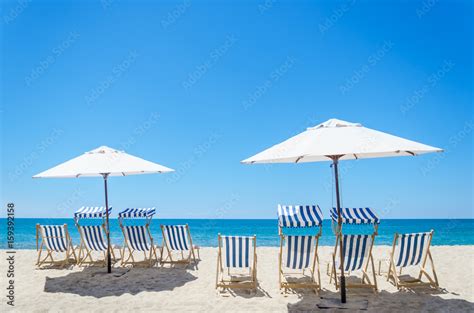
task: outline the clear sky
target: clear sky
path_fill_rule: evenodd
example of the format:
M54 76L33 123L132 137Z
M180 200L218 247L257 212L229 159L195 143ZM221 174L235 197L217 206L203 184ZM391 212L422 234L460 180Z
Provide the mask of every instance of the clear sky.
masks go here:
M232 3L188 0L162 3L111 0L74 2L2 1L1 100L1 193L2 207L8 202L15 202L17 217L66 217L82 205L103 205L103 181L98 178L64 179L32 179L31 176L101 145L110 146L175 169L175 174L151 175L111 178L109 184L110 203L115 208L156 206L159 217L196 218L275 218L277 204L319 204L327 217L332 203L331 170L328 163L265 165L241 165L239 161L329 118L337 118L445 149L445 153L411 157L346 161L341 164L343 205L348 206L370 206L382 212L382 218L427 217L473 217L473 10L471 1L363 1L325 2L244 1Z

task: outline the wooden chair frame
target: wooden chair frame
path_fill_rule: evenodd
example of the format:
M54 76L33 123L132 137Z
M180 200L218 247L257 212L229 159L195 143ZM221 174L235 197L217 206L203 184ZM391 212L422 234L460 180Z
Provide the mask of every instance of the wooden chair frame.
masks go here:
M92 259L92 253L96 250L91 250L87 248L85 236L83 232L82 225L76 224L81 239L81 243L79 247L78 262L78 266L87 265L93 265L99 263L103 263L103 267L107 265L107 250L103 251L104 258L102 261ZM113 262L116 262L116 259L113 245L110 250L111 251L111 255ZM101 226L102 230L106 233L105 225L103 224L99 226ZM88 261L85 259L89 259Z
M53 252L62 253L60 252L49 249L45 243L46 238L64 238L62 237L51 236L47 236L43 232L40 224L36 224L36 246L38 253L37 264L36 262L37 267L41 267L43 265L56 265L65 266L70 264L70 257L73 256L74 262L77 263L77 257L75 253L71 238L67 228L67 224L59 225L54 226L64 226L65 238L66 244L65 259L57 261L53 259ZM47 255L41 260L41 255L43 251L43 247L46 248ZM38 248L39 238L39 233L41 233L41 243ZM49 261L47 260L49 257Z
M367 260L360 271L362 272L362 277L360 283L346 283L346 288L372 288L375 294L378 289L377 284L375 266L372 251L375 239L376 233L375 231L371 236L372 239ZM336 243L334 251L332 254L332 265L330 275L330 282L331 284L333 279L334 279L336 290L340 289L339 288L339 276L337 272L336 265L337 252L341 234L339 233L336 237ZM371 281L368 272L369 263L371 265L373 282ZM343 271L346 277L350 276L351 271ZM339 270L344 270L343 268Z
M127 238L125 227L121 222L120 224L121 229L124 236L124 245L120 253L121 255L121 266L131 265L135 265L140 264L134 258L133 254L136 250L132 248L132 247ZM150 231L148 222L145 226L148 236L150 240L150 247L149 251L143 251L144 255L144 262L148 262L150 267L156 263L160 261L159 260L156 253L156 249L159 249L154 244L153 238ZM125 258L127 251L129 257Z
M417 278L408 280L401 280L400 277L402 275L402 271L403 267L399 266L398 274L395 259L394 258L398 240L400 236L398 233L395 234L392 247L392 251L390 255L389 263L389 267L387 275L387 281L391 280L398 289L409 287L416 287L429 286L439 288L438 280L432 256L430 251L433 234L433 230L431 230L429 234L428 244L421 261L420 270ZM431 267L432 272L430 276L430 274L426 269L426 264L429 259ZM428 279L428 283L421 280L423 274ZM379 265L379 272L380 270L380 263Z
M160 262L162 267L166 264L184 264L189 265L192 260L194 264L197 264L196 259L195 252L195 248L193 244L189 226L185 223L186 233L189 240L189 244L190 248L187 256L184 255L183 251L181 251L181 259L173 260L172 251L168 242L166 239L165 230L164 231L165 225L161 225L162 234L163 238L163 243L161 247L161 258ZM163 259L164 251L166 248L167 255L165 259Z
M286 276L293 275L301 275L305 276L305 268L300 271L302 272L293 273L283 271L283 251L284 241L288 235L284 235L281 228L279 228L280 238L279 261L279 284L280 290L284 289L285 294L289 289L299 289L297 288L313 289L317 294L321 289L320 265L318 252L319 240L322 233L322 227L321 226L318 234L313 236L316 241L315 245L312 265L310 269L310 282L301 282L297 283L289 282L286 278ZM315 274L317 274L317 281L315 275Z
M249 268L249 272L248 279L233 278L225 279L224 274L224 269L222 259L222 238L220 234L218 234L218 255L217 260L216 281L215 288L230 289L246 289L257 290L257 264L256 241L256 235L252 236L251 240L253 244L253 260L252 264ZM228 274L230 277L230 268L228 268Z

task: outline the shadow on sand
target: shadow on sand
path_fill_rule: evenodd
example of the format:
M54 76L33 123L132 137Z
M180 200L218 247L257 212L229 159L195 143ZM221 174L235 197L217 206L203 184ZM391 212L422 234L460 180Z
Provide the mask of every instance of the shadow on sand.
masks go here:
M263 297L272 298L266 290L262 288L258 283L257 285L257 289L255 290L239 289L233 289L229 288L224 290L218 291L218 295L222 297L237 297L248 298Z
M352 300L361 302L368 299L368 306L366 310L355 310L335 308L322 309L317 306L323 302L321 298L332 299L340 299L339 292L323 290L317 295L311 292L299 293L300 299L297 303L287 305L288 312L315 312L319 311L326 312L396 312L401 310L404 312L474 312L474 303L461 299L444 299L439 295L446 294L457 295L442 289L419 288L400 291L392 292L382 291L376 294L366 290L350 290L347 295L348 302Z
M159 291L172 290L196 279L197 278L185 269L175 268L144 268L114 269L112 274L105 274L104 268L92 267L88 267L80 272L74 272L63 276L51 278L47 276L45 284L44 291L50 293L63 293L76 294L80 296L91 296L96 298L100 298L110 296L119 296L125 294L129 294L134 295L144 291Z

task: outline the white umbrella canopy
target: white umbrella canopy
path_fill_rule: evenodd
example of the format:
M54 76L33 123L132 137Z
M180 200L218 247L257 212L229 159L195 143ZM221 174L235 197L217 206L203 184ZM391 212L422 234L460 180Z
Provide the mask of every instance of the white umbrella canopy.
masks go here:
M36 175L32 178L69 178L88 177L103 176L103 174L108 174L108 176L122 176L143 174L164 173L175 171L173 169L133 156L121 151L105 146L97 148Z
M326 161L332 160L332 156L340 156L338 160L402 156L411 156L434 152L442 152L442 149L430 146L385 133L367 128L358 123L352 123L336 119L330 119L295 136L285 141L242 161L242 163L296 163Z
M107 181L109 176L123 176L143 174L164 173L175 171L173 169L133 156L121 151L106 146L102 146L84 154L36 175L32 178L68 178L91 177L102 177L104 181L105 199L105 207L109 209L108 200L108 190ZM111 273L111 249L109 225L109 210L106 210L106 232L108 249L107 250L107 261L108 273Z
M328 161L332 161L334 170L339 232L342 224L338 174L338 160L402 156L414 156L432 152L442 152L442 149L430 146L381 132L364 127L358 123L353 123L336 119L330 119L295 136L281 143L271 147L241 162L245 164L264 163L298 163ZM342 270L341 275L341 302L346 303L345 277ZM339 236L340 266L344 269L343 245L342 236Z

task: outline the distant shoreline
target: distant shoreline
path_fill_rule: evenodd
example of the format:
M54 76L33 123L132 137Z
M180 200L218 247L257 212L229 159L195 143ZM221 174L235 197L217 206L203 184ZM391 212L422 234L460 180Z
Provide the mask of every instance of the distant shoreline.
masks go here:
M217 237L219 233L223 235L257 235L257 246L275 247L279 246L280 240L278 234L278 219L168 219L155 217L151 221L150 228L151 234L156 244L161 244L162 236L160 225L179 225L188 224L194 244L204 247L217 247ZM474 245L474 219L382 219L375 242L376 245L392 245L394 234L424 232L434 230L434 235L432 243L435 246ZM78 245L81 240L73 218L15 218L14 223L14 247L20 249L35 249L36 224L50 225L67 224L69 233L74 245ZM319 246L334 246L334 237L331 220L326 219L322 224L322 234L319 240ZM124 240L119 220L111 217L110 224L111 242L116 245L122 245ZM374 228L370 225L346 225L342 230L346 233L372 233ZM319 232L319 228L296 228L283 230L288 234L315 234ZM0 237L2 243L0 248L6 248L6 233L7 219L0 219ZM102 224L104 220L100 219L86 219L79 221L83 225ZM146 222L142 219L134 219L124 222L128 224L138 225Z

